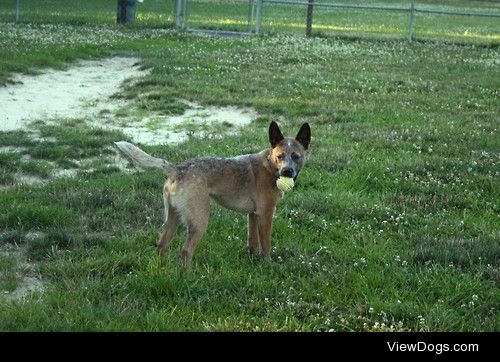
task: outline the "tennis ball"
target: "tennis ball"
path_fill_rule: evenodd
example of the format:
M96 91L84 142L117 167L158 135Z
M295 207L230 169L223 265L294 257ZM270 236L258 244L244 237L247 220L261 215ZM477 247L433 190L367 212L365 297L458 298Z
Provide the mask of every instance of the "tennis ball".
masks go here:
M291 190L294 186L294 182L293 178L285 177L279 177L276 182L277 187L282 191L285 192Z

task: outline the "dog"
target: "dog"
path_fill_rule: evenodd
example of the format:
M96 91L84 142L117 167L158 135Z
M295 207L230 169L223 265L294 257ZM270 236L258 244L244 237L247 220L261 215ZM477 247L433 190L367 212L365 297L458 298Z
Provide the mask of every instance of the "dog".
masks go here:
M230 158L222 158L208 157L189 160L179 165L174 165L163 159L151 156L132 144L124 141L115 142L116 146L142 168L153 168L163 170L167 176L163 189L165 216L164 230L159 240L157 250L161 256L166 251L178 227L182 222L187 228L187 238L182 248L181 256L183 265L187 267L191 264L195 247L205 232L208 224L211 199L231 210L248 214L248 250L252 256L260 255L270 260L272 222L276 204L283 195L276 185L277 179L282 176L296 180L306 161L306 156L311 140L311 131L308 123L303 124L295 138L285 138L276 122L272 121L268 130L270 147L255 154L242 155Z

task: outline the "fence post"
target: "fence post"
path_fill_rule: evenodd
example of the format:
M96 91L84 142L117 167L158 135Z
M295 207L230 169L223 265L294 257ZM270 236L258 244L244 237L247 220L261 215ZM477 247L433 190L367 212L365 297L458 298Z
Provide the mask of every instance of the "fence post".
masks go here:
M174 9L174 18L175 28L178 29L180 25L180 0L175 0Z
M312 28L313 16L313 12L314 0L308 0L307 10L306 29L306 36L309 37L312 35Z
M262 10L263 0L255 0L257 1L256 8L256 16L255 33L258 35L260 31L261 23L262 16L261 15Z
M127 23L127 0L118 0L117 3L117 23L119 24L123 24Z
M21 0L16 0L16 8L15 19L15 23L18 23L19 21L19 1Z
M250 33L252 32L253 22L254 24L255 12L255 0L249 0L248 23L247 31Z
M189 0L175 0L175 25L176 29L185 29L187 26L187 1Z
M410 20L408 37L408 41L411 42L412 42L413 38L414 28L415 7L416 0L411 0L410 11Z
M183 30L187 29L188 10L188 0L181 0L182 6L182 20L181 27Z

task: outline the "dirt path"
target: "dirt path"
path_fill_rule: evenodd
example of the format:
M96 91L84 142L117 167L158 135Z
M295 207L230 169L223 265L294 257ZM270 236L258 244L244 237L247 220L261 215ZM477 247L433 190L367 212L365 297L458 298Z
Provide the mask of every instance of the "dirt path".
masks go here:
M141 77L149 72L139 70L137 65L139 60L134 58L116 57L101 60L83 61L65 71L55 70L49 70L43 74L36 76L19 74L14 76L14 80L17 84L6 87L0 89L0 131L23 129L30 120L50 118L59 116L72 118L81 116L85 105L97 99L104 100L117 91L124 80L133 77Z

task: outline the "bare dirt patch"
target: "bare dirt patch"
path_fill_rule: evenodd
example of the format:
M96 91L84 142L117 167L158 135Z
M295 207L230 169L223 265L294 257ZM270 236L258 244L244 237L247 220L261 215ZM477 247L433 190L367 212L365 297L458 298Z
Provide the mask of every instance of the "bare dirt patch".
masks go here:
M28 122L34 120L43 120L54 117L77 118L82 116L82 110L86 104L97 99L106 99L118 90L121 84L128 78L143 76L149 72L139 69L139 58L114 57L100 60L81 61L74 66L66 70L49 70L38 76L17 74L13 75L14 84L0 89L0 131L6 131L22 129L26 128Z
M0 89L0 131L27 130L31 121L40 120L45 121L60 118L83 118L93 126L111 129L120 129L136 142L146 144L169 144L183 142L188 139L188 135L205 136L206 128L212 125L225 124L227 133L235 133L238 127L247 124L258 116L256 112L250 108L205 106L196 103L182 100L189 108L182 115L172 116L153 114L145 115L140 119L120 120L119 124L113 121L113 112L125 106L133 108L123 100L112 99L109 97L118 92L124 81L137 79L146 75L150 72L139 67L140 59L124 57L116 57L99 60L81 61L74 66L64 71L58 70L49 70L38 76L17 74L13 76L14 84Z
M3 296L9 301L17 302L21 301L33 293L43 293L45 288L43 283L35 274L35 267L26 258L24 248L17 245L9 244L0 245L0 261L11 260L15 266L14 266L10 276L16 279L16 288L10 291L0 289ZM0 285L3 285L2 281L6 278L6 272L5 274L0 271Z
M230 106L221 107L213 106L202 106L196 103L180 100L190 107L182 115L169 116L154 114L144 117L138 121L129 123L127 126L119 126L112 123L105 123L104 127L110 129L119 129L131 138L135 142L150 145L173 144L181 143L187 141L190 135L198 137L223 137L226 135L236 133L240 127L249 123L258 116L257 112L250 108ZM99 124L99 119L94 124Z
M21 281L18 287L13 291L7 295L7 299L11 301L20 301L27 297L31 293L39 292L40 293L44 291L44 287L42 282L38 278L29 276L24 276Z

